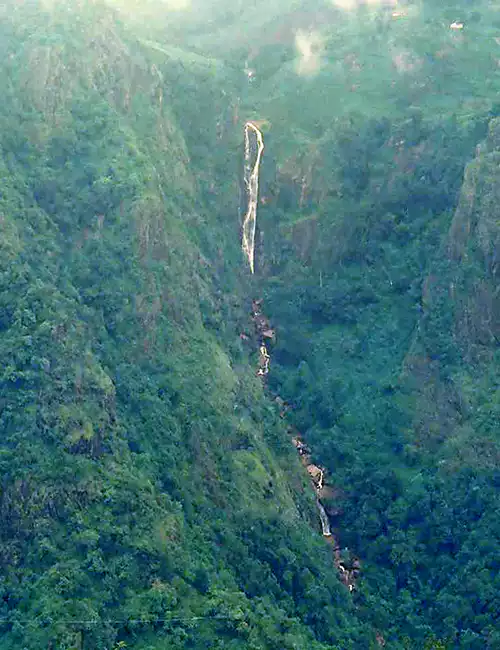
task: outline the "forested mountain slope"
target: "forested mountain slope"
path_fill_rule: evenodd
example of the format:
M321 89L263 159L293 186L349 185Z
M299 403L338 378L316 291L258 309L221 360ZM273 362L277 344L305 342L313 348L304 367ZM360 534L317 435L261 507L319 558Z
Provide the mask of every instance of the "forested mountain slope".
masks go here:
M232 123L232 105L225 98L232 86L215 63L170 56L141 42L110 8L98 3L56 3L52 6L12 2L2 10L1 33L1 282L0 305L1 555L1 648L199 648L352 647L369 644L374 634L358 622L318 532L313 499L278 415L266 399L238 335L249 323L250 288L239 247L239 128Z
M0 360L0 532L1 646L8 649L317 648L499 648L498 625L499 297L498 288L499 26L496 8L487 2L321 2L166 2L6 1L0 8ZM343 546L362 559L362 577L352 595L338 582L330 551L319 535L314 498L278 412L255 373L257 341L251 338L251 299L260 297L277 333L267 387L291 404L287 418L299 429L332 483L332 525ZM240 248L244 123L258 119L265 138L258 217L256 275L251 277Z
M333 521L342 543L365 560L362 585L353 597L363 615L401 647L422 647L434 633L447 647L494 648L498 647L498 581L499 339L497 157L498 16L489 3L450 3L443 7L413 3L372 13L362 9L340 17L336 25L314 36L321 46L315 70L302 74L296 55L270 72L264 57L255 61L254 97L271 124L264 167L264 204L260 213L260 270L264 279L267 310L278 327L270 385L293 405L295 423L331 476L335 496Z
M399 617L397 637L404 630L410 639L424 641L431 628L454 647L497 647L498 573L498 346L499 306L496 258L498 250L497 185L497 119L493 119L474 159L465 165L465 175L438 160L452 149L453 161L466 153L470 135L458 129L447 134L441 124L423 127L417 143L391 153L399 169L377 165L376 156L386 157L394 139L388 126L382 151L371 150L367 185L355 210L343 196L345 213L315 214L284 224L278 237L269 244L268 258L282 261L269 266L267 303L278 325L278 340L270 382L293 405L296 424L331 474L341 512L336 521L341 540L365 559L364 586L357 595L359 604L383 628ZM423 171L449 184L441 198L434 185L422 189ZM428 149L438 158L419 166ZM439 151L429 144L435 137L440 143ZM398 194L402 184L405 192L398 203Z

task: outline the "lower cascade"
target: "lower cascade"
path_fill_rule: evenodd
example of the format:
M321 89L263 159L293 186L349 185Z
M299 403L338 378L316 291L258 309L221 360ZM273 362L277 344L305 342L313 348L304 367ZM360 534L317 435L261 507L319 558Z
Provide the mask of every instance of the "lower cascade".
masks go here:
M327 537L332 535L330 527L330 523L324 507L319 499L317 499L317 505L322 528L322 532L323 536Z
M333 548L333 559L341 581L352 593L360 574L361 566L359 560L351 557L347 548L342 551L336 537L332 531L329 516L322 502L326 494L334 492L332 487L326 484L326 470L312 462L310 449L304 442L300 433L293 427L289 425L288 430L291 435L291 441L296 449L301 461L309 476L311 485L314 490L322 535ZM269 321L262 311L262 300L252 300L252 317L259 346L259 354L258 367L256 373L264 381L270 369L271 356L267 345L274 343L276 339L276 334ZM285 418L289 407L280 396L275 395L274 400L279 408L281 417ZM246 334L241 334L245 341L251 338Z

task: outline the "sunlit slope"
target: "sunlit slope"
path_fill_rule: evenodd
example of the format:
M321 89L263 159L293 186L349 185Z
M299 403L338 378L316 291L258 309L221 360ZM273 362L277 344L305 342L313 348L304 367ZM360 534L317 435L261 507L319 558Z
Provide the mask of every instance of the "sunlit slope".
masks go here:
M278 38L262 47L260 57L258 45L253 48L250 66L256 70L253 85L260 111L275 123L283 120L283 102L286 102L289 122L313 133L324 130L330 121L341 115L355 111L370 117L398 114L402 116L409 105L443 115L450 111L466 116L489 107L495 102L500 83L497 11L486 2L471 6L443 8L419 3L367 7L351 11L331 11L321 25L309 24L307 20L297 26L310 41L314 57L309 53L309 65L304 65L305 54L291 32L281 43Z
M254 48L280 30L289 21L298 26L303 19L312 16L317 9L326 5L321 2L306 3L302 0L294 0L288 3L281 0L273 0L266 2L259 0L250 4L241 0L229 3L224 0L215 0L208 2L201 0L153 0L143 3L134 2L134 0L108 0L109 4L117 8L125 20L133 23L136 27L149 33L153 32L166 34L181 47L185 46L202 53L230 55L243 48Z

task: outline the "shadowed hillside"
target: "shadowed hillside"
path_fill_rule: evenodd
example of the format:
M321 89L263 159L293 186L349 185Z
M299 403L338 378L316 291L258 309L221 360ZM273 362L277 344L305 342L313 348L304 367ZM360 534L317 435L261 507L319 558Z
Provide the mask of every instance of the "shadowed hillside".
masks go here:
M314 501L276 411L267 403L238 334L249 324L249 285L238 241L239 153L243 133L232 122L232 105L222 98L232 89L231 74L169 55L136 39L111 10L98 4L57 4L45 12L37 3L12 4L2 20L1 195L0 391L1 471L2 648L56 648L297 647L344 647L370 637L356 619L318 532Z

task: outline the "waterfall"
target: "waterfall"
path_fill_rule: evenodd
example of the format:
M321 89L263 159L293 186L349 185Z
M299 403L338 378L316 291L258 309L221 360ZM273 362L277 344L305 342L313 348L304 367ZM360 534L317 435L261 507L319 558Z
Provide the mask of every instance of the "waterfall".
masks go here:
M318 492L322 490L324 483L323 484L324 478L324 471L321 467L320 469L320 477L318 481L317 488L317 490Z
M255 236L257 215L258 195L259 173L262 155L264 148L263 137L261 132L256 125L248 121L245 125L245 155L244 182L248 200L247 211L243 222L242 237L242 249L248 261L252 275L254 271ZM251 161L250 131L254 131L257 141L258 148L254 165L252 168Z
M331 531L330 526L329 520L325 510L318 498L317 500L317 505L322 528L322 532L323 536L327 537L332 535Z
M245 139L244 184L248 200L247 209L242 227L242 250L248 261L251 273L254 274L255 239L258 198L259 172L264 146L262 133L254 123L246 122L244 131ZM309 464L310 460L309 452L301 440L300 432L296 432L297 436L292 439L301 458L301 462L307 469L314 468L314 473L310 473L311 483L316 493L316 503L321 524L322 533L333 547L334 555L334 562L342 582L352 593L359 573L359 560L355 571L346 569L342 561L337 539L333 536L330 526L330 522L324 507L319 498L325 486L325 469ZM265 337L274 338L273 330L269 327L269 323L262 313L261 307L262 299L258 300L254 299L252 303L252 316L260 339L258 376L265 377L269 371L270 356L266 346ZM252 167L252 149L250 139L250 130L255 134L257 145L255 161ZM324 280L320 272L320 288ZM280 400L283 405L283 400L277 396L276 401ZM286 409L283 409L283 417ZM265 333L269 330L271 334Z

